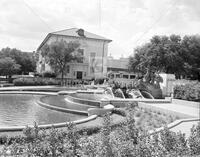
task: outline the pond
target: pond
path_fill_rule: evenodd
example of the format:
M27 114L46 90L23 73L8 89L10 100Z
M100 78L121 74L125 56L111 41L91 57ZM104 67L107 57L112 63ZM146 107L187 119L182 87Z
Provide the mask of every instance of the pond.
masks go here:
M48 109L42 107L37 104L36 101L42 96L27 94L0 94L0 127L20 126L31 125L35 122L40 125L43 124L48 124L64 122L68 121L72 121L84 118L86 118L86 116L75 114L61 112Z

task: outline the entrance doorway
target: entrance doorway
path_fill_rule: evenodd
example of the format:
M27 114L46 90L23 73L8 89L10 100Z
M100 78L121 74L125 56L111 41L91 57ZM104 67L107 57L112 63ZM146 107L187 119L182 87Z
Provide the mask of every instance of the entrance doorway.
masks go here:
M82 79L82 76L83 72L81 71L77 71L77 79Z

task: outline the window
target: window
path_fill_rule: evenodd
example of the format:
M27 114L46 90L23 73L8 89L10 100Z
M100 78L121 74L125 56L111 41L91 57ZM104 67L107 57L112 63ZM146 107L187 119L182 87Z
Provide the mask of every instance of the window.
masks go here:
M44 70L45 72L45 63L42 63L41 68L42 73Z
M120 78L120 74L116 74L116 78Z
M70 73L70 66L68 64L66 67L66 72L69 73Z
M96 57L96 53L95 52L91 52L90 55L91 58L95 58Z
M124 78L128 79L128 75L123 75L123 79Z
M136 76L134 75L130 75L130 79L135 79Z
M96 67L95 62L96 53L95 52L91 52L90 55L90 72L92 75L95 71L95 65Z
M84 59L84 49L78 49L78 57L79 57L77 62L79 63L83 63Z

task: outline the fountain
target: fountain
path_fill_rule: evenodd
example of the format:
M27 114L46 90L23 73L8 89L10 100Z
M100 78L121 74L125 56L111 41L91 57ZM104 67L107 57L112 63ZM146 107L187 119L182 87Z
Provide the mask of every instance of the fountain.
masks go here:
M125 97L123 91L119 88L114 91L114 95L115 97L125 99Z

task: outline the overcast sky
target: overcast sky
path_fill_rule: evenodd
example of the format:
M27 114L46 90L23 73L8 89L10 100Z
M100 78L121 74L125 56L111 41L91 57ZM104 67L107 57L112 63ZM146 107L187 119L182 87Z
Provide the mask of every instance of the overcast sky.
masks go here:
M132 54L135 47L146 42L154 35L163 35L178 34L182 36L188 34L200 34L200 0L0 0L0 49L4 47L16 48L25 51L35 51L47 34L51 32L74 27L81 28L113 40L109 45L108 53L117 58L122 56L126 57Z

